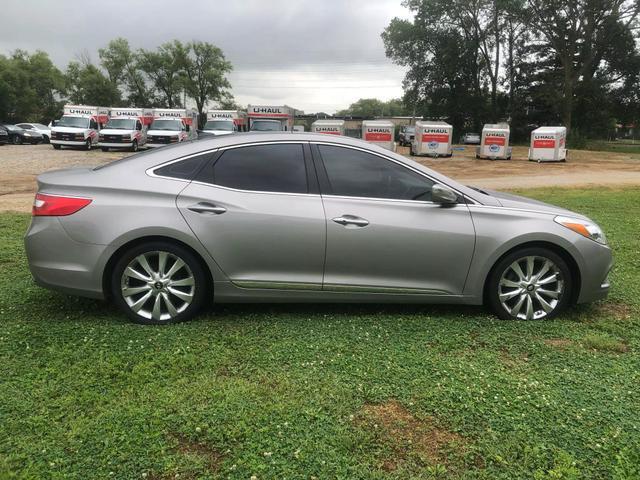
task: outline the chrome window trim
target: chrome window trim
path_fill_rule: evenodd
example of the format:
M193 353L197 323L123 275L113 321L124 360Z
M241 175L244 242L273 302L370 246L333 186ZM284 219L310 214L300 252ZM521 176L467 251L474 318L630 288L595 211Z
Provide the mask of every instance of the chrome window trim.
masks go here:
M359 151L377 156L383 159L388 160L419 175L428 179L435 184L441 184L450 188L464 199L475 203L475 201L459 191L455 188L443 182L437 180L425 173L411 166L392 158L377 152L372 151L362 147L342 144L328 141L314 140L309 142L310 144L335 146ZM327 197L364 199L371 200L397 201L402 202L409 202L427 204L437 204L433 202L428 201L393 199L374 197L358 197L339 195L323 195ZM471 205L467 203L461 203L464 205Z
M290 196L316 197L320 197L320 194L303 193L281 192L264 191L252 190L247 190L237 189L232 187L228 187L215 184L209 183L193 180L190 183L213 188L217 188L221 189L240 193L255 194L285 195Z

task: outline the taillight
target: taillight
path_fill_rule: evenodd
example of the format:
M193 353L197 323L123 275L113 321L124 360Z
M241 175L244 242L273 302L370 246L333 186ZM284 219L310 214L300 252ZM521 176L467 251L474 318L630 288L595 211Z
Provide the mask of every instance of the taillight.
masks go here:
M37 193L33 204L32 213L33 216L65 216L73 214L80 210L92 202L92 199L77 197L70 197Z

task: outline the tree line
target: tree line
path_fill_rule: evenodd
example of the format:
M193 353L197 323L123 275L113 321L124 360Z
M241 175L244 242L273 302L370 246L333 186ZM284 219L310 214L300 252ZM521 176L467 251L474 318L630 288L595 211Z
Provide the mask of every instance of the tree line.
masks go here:
M581 138L603 138L610 134L618 122L624 125L636 124L640 118L640 50L638 46L638 16L640 12L640 0L406 0L402 3L413 13L413 20L394 18L382 34L387 56L397 63L409 67L404 82L404 104L415 106L419 116L447 119L458 131L479 130L485 122L509 121L515 136L523 138L533 126L559 124L567 127L574 144Z
M65 102L104 106L128 106L170 108L183 108L186 97L193 100L202 115L209 104L215 104L222 108L237 108L231 93L227 75L232 69L231 63L227 61L221 49L210 43L195 41L186 43L176 40L162 44L154 50L132 49L125 38L116 38L98 51L99 63L95 64L86 52L81 54L62 71L55 66L46 52L38 51L32 54L19 49L9 56L0 55L0 120L11 122L27 121L48 123L52 119L60 117Z

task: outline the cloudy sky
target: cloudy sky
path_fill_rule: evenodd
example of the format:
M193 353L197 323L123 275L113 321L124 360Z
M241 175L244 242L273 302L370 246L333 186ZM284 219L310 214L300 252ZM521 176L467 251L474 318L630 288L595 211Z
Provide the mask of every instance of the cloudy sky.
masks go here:
M385 100L403 95L401 85L404 69L392 64L385 56L380 34L394 16L408 17L408 13L401 5L401 0L208 0L110 0L103 2L90 2L73 0L22 0L3 3L0 18L0 53L7 54L18 48L32 51L38 49L46 50L58 66L63 67L86 48L94 62L98 60L97 49L107 44L110 39L121 36L128 39L133 48L152 48L171 39L208 41L219 46L235 67L230 78L236 100L243 105L248 103L278 105L285 103L308 112L326 111L330 114L360 98L376 97Z

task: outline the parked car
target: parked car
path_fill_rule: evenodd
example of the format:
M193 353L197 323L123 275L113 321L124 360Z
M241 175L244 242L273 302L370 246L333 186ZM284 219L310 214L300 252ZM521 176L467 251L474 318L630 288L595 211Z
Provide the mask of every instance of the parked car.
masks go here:
M468 144L479 145L481 141L480 134L476 133L465 133L461 138L461 144Z
M499 318L533 320L552 318L569 305L594 301L607 297L612 256L602 229L584 215L519 196L470 188L405 157L369 143L343 136L325 139L313 134L274 133L225 135L141 153L95 168L76 168L40 174L26 246L30 269L38 284L72 294L111 299L134 321L149 324L164 324L191 319L206 302L370 302L488 304Z
M15 125L9 124L2 124L1 126L5 128L8 134L10 142L16 145L26 143L35 144L42 143L44 137L39 133L35 131L26 130Z
M9 138L7 130L4 127L0 126L0 145L4 145L8 143L9 142Z
M34 131L41 134L43 138L43 143L49 143L51 136L51 130L48 126L38 123L20 123L15 126L31 131Z
M415 137L415 126L406 126L401 129L399 135L399 142L401 146L411 146L412 143Z

